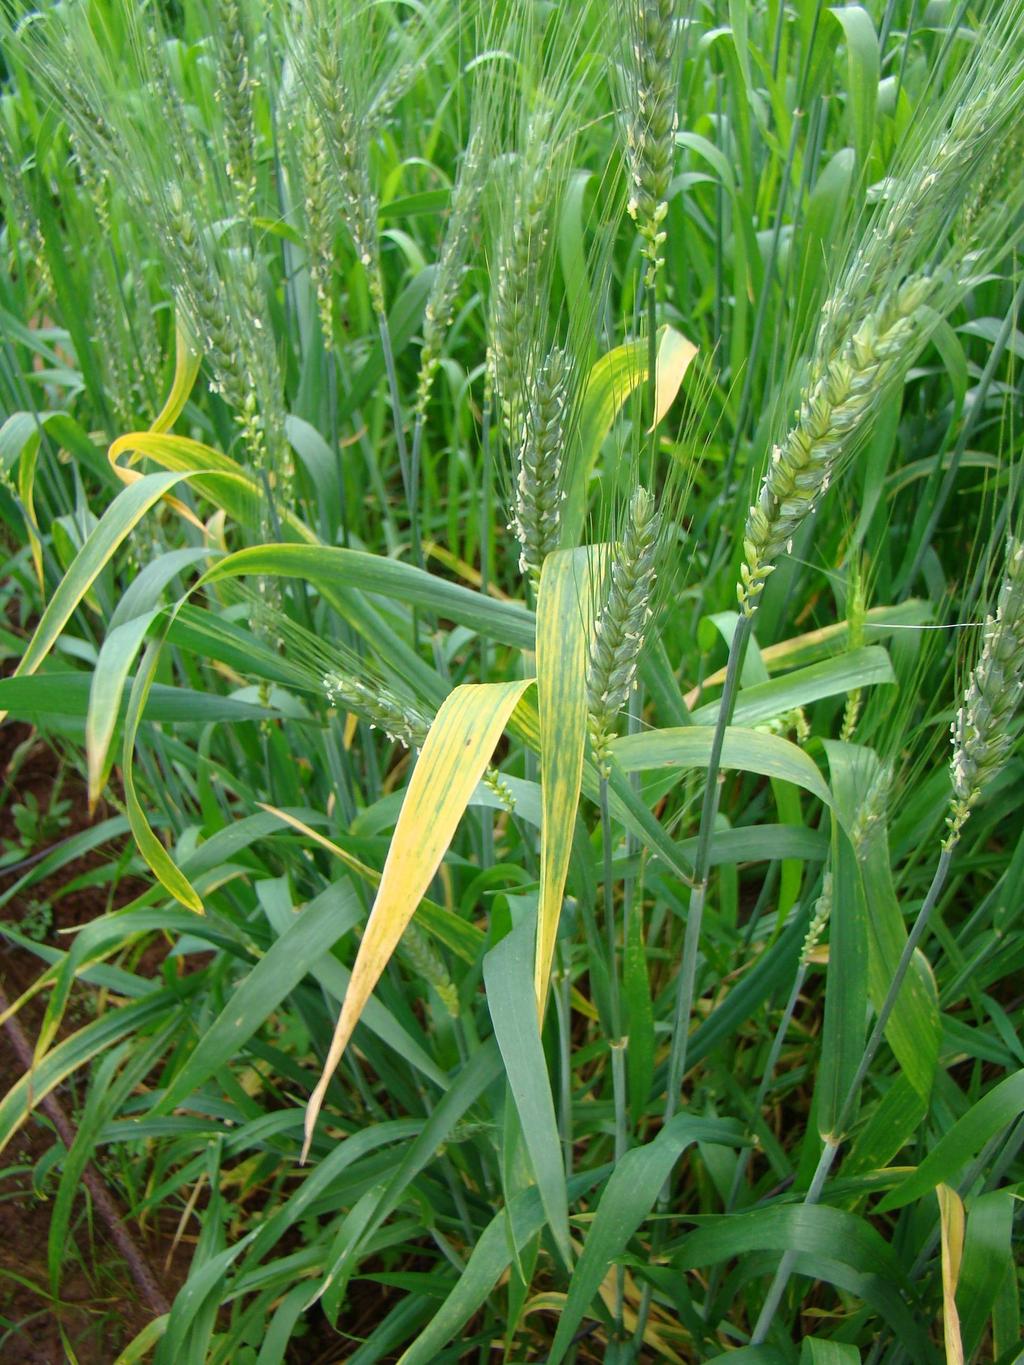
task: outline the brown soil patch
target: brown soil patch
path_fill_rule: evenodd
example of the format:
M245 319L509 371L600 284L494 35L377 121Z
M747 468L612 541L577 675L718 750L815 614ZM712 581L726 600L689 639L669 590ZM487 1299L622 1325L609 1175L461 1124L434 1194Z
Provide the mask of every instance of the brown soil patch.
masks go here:
M16 1134L0 1157L0 1362L62 1365L69 1358L65 1338L81 1365L108 1365L152 1317L101 1220L90 1212L84 1193L73 1213L71 1246L66 1248L59 1297L52 1297L47 1259L50 1212L59 1166L34 1189L38 1164L49 1160L59 1139L48 1119L39 1111ZM19 860L37 855L42 847L29 847L16 826L14 808L32 796L41 812L48 810L54 790L70 805L62 814L60 828L44 831L43 846L49 847L113 813L103 808L90 820L85 789L77 773L64 769L54 748L23 724L8 722L0 727L0 784L7 776L12 760L21 762L0 812L0 849L20 842ZM76 927L130 901L143 887L127 878L114 885L84 886L64 894L64 887L107 863L115 849L107 845L75 860L10 900L0 912L0 919L22 929L34 925L40 941L65 948L69 940L59 931ZM0 938L0 984L12 1002L36 979L43 965L35 955ZM163 1272L171 1234L156 1232L147 1241L134 1225L130 1229L169 1295L184 1276L190 1248L179 1248L170 1271ZM0 1096L21 1077L24 1069L4 1028L0 1030ZM63 1109L74 1122L83 1098L81 1083L73 1078L55 1093ZM71 998L64 1031L69 1032L89 1021L84 995ZM43 1003L36 998L18 1014L30 1041L42 1015ZM147 953L146 968L156 971L167 948L157 944ZM21 873L0 868L0 892L4 892ZM122 1208L120 1193L112 1183L109 1192Z

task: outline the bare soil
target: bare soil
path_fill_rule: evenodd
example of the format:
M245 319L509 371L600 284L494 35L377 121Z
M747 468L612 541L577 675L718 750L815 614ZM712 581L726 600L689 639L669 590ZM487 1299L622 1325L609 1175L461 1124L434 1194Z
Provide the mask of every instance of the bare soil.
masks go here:
M110 1365L151 1317L101 1220L91 1214L84 1193L74 1212L72 1245L66 1247L59 1297L52 1297L47 1259L51 1203L59 1167L34 1190L37 1165L49 1158L58 1139L49 1120L39 1111L17 1133L0 1157L0 1362L16 1365L65 1365L71 1349L80 1365ZM109 860L112 851L108 846L81 857L11 901L0 912L0 920L16 925L38 920L40 906L48 908L51 923L41 941L66 948L68 939L59 932L82 924L130 901L143 887L127 878L117 885L111 904L107 886L87 886L62 895L68 883ZM45 811L61 772L61 760L48 743L19 722L0 725L0 784L16 752L26 740L33 742L0 811L0 840L20 841L12 808L31 794ZM169 1297L184 1276L190 1248L181 1246L165 1267L174 1231L150 1228L147 1235L131 1225L131 1231ZM35 980L43 966L37 957L0 938L0 986L12 1002ZM84 786L76 773L64 771L59 796L71 804L57 838L67 838L112 813L102 808L90 819ZM24 1072L6 1030L0 1027L0 1097ZM74 1122L82 1097L73 1081L56 1091L60 1105ZM18 1013L22 1028L31 1041L44 1007L37 998ZM83 998L71 998L64 1032L80 1027L90 1019ZM148 972L156 971L166 949L155 944L140 964ZM118 1189L109 1187L116 1204L124 1208ZM11 884L0 869L0 891ZM24 848L26 857L40 850Z

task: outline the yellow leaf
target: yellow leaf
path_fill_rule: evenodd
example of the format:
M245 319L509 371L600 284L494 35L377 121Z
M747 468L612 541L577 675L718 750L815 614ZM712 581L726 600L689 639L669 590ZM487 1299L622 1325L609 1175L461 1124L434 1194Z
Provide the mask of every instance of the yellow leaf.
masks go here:
M936 1188L940 1212L944 1334L947 1365L965 1365L959 1318L955 1300L955 1295L960 1273L965 1231L965 1216L963 1203L956 1191L947 1185L940 1183Z
M194 353L191 342L179 319L176 330L176 352L175 371L170 391L163 407L155 419L148 434L160 434L168 431L181 413L194 385L201 363L201 357ZM117 476L127 485L141 477L138 471L117 464L117 456L125 448L123 442L132 442L132 436L117 438L108 451L108 460ZM205 533L205 527L188 506L168 493L163 500L181 517Z
M108 449L108 462L126 485L138 478L140 474L131 467L145 456L165 469L190 475L193 488L227 513L233 521L254 526L259 525L264 493L256 479L229 456L192 438L152 430L122 434ZM281 521L296 537L309 543L315 543L317 538L293 511L283 507L280 511ZM205 533L205 526L183 503L171 502L177 512ZM125 463L118 463L123 455L130 455Z
M45 578L44 573L42 543L35 529L37 523L34 502L34 485L39 446L39 437L38 432L25 444L20 456L18 470L18 492L27 513L25 523L27 538L41 593L45 594Z
M660 423L675 400L684 377L698 350L697 346L669 325L665 325L660 331L656 365L655 388L655 412L651 432Z
M151 430L155 432L169 431L185 406L198 374L202 358L195 350L183 325L179 319L176 329L176 348L175 371L171 389L161 411L152 424Z
M542 799L541 860L534 982L538 1014L543 1017L581 787L587 726L586 671L596 584L604 546L552 552L544 560L538 597L536 645Z
M301 1160L305 1160L326 1089L373 990L442 861L459 822L516 705L533 679L508 683L461 685L449 695L434 718L408 786L382 873L379 888L357 955L323 1072L307 1106L304 1143Z
M365 864L333 841L323 835L289 812L269 804L257 802L258 808L274 816L314 841L337 857L350 869L370 884L376 886L380 881L380 874Z

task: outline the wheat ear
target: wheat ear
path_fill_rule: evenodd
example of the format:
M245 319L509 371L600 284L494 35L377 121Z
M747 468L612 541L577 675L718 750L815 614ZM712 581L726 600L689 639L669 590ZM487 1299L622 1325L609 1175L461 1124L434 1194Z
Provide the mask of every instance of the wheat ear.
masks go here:
M996 612L985 621L983 648L969 679L962 704L951 728L953 751L952 763L953 799L948 824L947 845L953 846L982 790L1001 771L1015 743L1012 722L1024 691L1024 542L1012 537L1008 543L1005 574L999 593Z
M488 350L488 381L498 398L506 442L511 450L519 451L523 440L523 426L527 411L526 369L535 348L536 317L541 290L541 266L549 238L548 203L552 180L549 118L542 113L533 118L527 134L527 148L519 167L512 212L502 242L492 314L491 338Z
M247 41L238 0L218 0L217 21L221 42L221 55L217 96L224 113L224 128L227 151L226 173L237 197L240 215L247 221L253 217L256 197L255 144L252 104L252 86Z
M646 627L651 614L650 602L655 580L655 564L660 522L653 495L638 486L631 497L625 531L612 563L609 592L596 621L591 647L588 677L589 726L595 757L603 776L609 776L609 746L615 719L626 701L635 678Z
M915 274L894 290L859 323L855 330L812 370L812 380L805 389L795 421L780 445L775 446L755 504L749 510L744 532L744 554L738 596L744 614L751 617L778 556L790 546L791 540L854 446L881 397L912 358L923 309L934 287L931 276Z
M478 124L471 133L452 195L447 230L439 254L435 275L424 313L423 336L415 408L417 417L421 418L425 413L432 383L439 364L444 336L451 323L455 301L463 275L486 166L485 155L486 140L483 127Z
M532 384L532 395L521 431L514 512L512 526L521 546L520 569L529 575L535 590L538 586L544 557L558 545L560 503L562 496L560 485L561 460L566 428L571 370L566 352L554 347L543 361Z
M674 50L676 30L673 0L633 0L637 7L632 27L628 83L632 104L627 123L627 165L630 183L628 210L643 240L642 252L649 264L644 280L651 287L664 260L663 248L666 236L663 226L669 208L667 202L678 121L676 102Z

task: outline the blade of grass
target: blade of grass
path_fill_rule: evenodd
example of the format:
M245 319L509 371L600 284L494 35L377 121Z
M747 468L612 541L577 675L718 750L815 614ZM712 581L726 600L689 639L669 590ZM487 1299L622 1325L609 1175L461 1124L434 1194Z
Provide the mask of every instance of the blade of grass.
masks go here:
M467 684L455 689L435 717L413 773L386 860L376 898L360 946L322 1075L308 1103L302 1159L307 1155L317 1117L328 1084L371 993L440 864L472 794L490 760L497 741L521 697L533 679L505 684Z
M488 1005L543 1207L561 1257L568 1268L571 1264L566 1179L547 1066L539 1032L536 1010L531 1005L532 986L530 964L533 953L534 926L527 921L485 956L483 969Z

